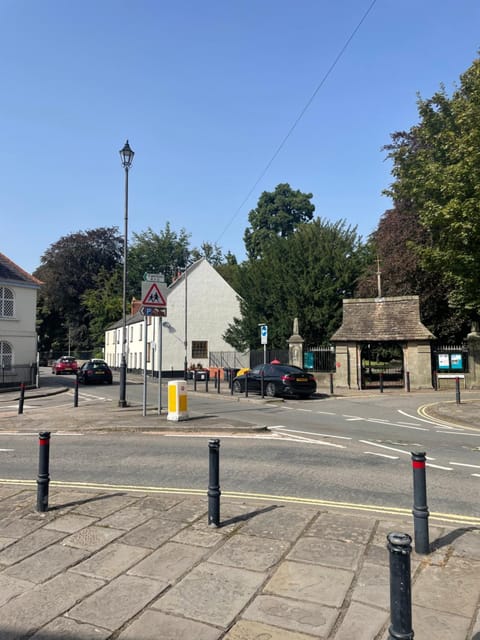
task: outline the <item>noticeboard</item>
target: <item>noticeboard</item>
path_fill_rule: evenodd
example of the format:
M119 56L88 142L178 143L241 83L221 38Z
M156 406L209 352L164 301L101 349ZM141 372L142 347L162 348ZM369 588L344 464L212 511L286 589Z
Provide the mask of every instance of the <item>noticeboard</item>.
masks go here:
M314 367L314 353L312 352L304 352L304 364L303 362L304 369L313 369Z
M437 370L444 373L449 372L461 372L465 370L464 361L464 354L461 352L450 352L446 353L437 353Z

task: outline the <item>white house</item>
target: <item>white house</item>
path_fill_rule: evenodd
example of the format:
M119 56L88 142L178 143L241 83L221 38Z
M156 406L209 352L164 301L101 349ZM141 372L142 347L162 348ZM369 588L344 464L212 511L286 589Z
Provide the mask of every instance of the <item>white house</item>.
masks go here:
M42 282L26 272L0 252L0 365L3 375L14 367L25 365L31 366L35 364L37 360L36 310L37 294Z
M133 314L127 318L127 341L126 345L127 369L140 370L144 368L145 334L147 371L158 372L161 358L161 371L166 372L183 372L186 362L188 367L195 365L222 367L227 366L240 367L249 365L248 354L239 355L221 337L235 317L240 317L240 305L238 295L234 290L203 257L190 266L167 288L167 315L163 317L143 317L140 312L141 301L132 304ZM108 328L105 335L105 359L110 366L120 367L122 347L122 320Z

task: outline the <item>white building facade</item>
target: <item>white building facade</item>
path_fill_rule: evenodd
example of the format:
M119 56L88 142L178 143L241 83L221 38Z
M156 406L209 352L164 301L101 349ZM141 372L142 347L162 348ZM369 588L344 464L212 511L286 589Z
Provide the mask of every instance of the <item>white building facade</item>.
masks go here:
M131 370L142 370L146 361L147 371L156 372L161 368L162 372L176 372L183 371L186 363L188 368L194 365L206 368L211 364L211 354L232 353L232 347L223 340L222 336L235 317L240 317L240 304L238 295L233 289L207 261L202 258L189 267L167 290L167 316L146 318L138 311L127 319L127 339L126 346L127 368ZM122 322L120 321L109 328L105 334L105 359L111 367L120 367L122 348ZM237 359L236 366L249 366L247 353L244 364Z
M26 272L0 252L0 366L2 373L10 371L16 366L33 365L37 362L36 306L37 300L37 293L42 283L36 278Z

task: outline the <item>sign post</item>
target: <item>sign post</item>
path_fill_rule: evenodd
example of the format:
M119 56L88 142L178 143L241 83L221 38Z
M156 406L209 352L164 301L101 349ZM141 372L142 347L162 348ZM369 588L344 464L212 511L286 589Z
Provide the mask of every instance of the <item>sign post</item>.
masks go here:
M264 364L266 364L266 348L268 341L268 327L265 323L260 325L261 345L262 343L264 350Z

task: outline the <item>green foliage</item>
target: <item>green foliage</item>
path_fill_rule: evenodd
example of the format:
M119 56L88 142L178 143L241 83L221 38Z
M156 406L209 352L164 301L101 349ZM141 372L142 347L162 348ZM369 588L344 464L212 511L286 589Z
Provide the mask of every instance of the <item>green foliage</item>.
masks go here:
M242 318L235 319L223 338L237 349L248 347L259 347L259 323L266 323L269 327L269 344L271 348L284 348L293 328L293 318L299 318L300 332L307 344L325 344L341 323L342 311L342 299L352 296L357 278L363 268L365 251L355 229L346 226L345 222L330 223L317 219L311 223L300 225L296 232L285 238L272 238L261 259L246 262L239 267L237 290L241 298Z
M419 295L422 321L441 342L461 342L469 328L468 316L459 309L454 310L448 306L448 288L442 275L424 268L420 256L422 248L429 247L432 241L430 232L421 225L416 212L404 206L398 206L385 212L380 220L376 230L370 237L368 245L369 256L365 270L359 280L356 291L356 297L375 297L379 295L377 273L379 265L381 274L381 293L385 296Z
M40 350L48 350L54 346L60 349L65 349L70 341L74 349L91 349L90 322L88 311L83 302L83 295L89 290L95 288L98 275L102 270L108 273L115 271L120 263L122 252L122 242L116 227L76 232L61 238L49 247L42 257L40 266L34 274L44 283L39 292L38 305L38 325Z
M189 234L182 228L179 233L172 230L167 221L165 229L156 234L150 227L145 231L138 234L134 233L132 242L128 252L128 300L133 296L140 300L141 294L141 284L143 280L144 273L163 273L167 284L171 283L177 273L178 269L183 269L188 261L189 253Z
M310 201L313 197L311 193L307 194L292 190L288 183L277 185L274 192L263 192L260 197L256 208L250 211L248 218L251 226L245 230L244 237L245 246L249 259L253 260L263 255L271 242L277 238L286 238L294 233L302 223L312 220L315 207Z
M465 310L473 320L480 318L480 61L478 58L461 77L460 85L449 99L443 87L429 100L418 99L420 122L408 132L400 132L392 135L392 144L387 148L393 163L394 182L388 192L396 203L406 204L417 213L420 224L430 233L430 243L420 247L422 265L432 273L440 274L448 290L448 302L451 307Z
M102 268L95 279L95 284L94 288L87 290L82 297L82 303L86 310L86 316L89 320L90 334L90 341L93 348L100 349L104 344L104 333L107 327L122 318L123 274L120 265L115 271L109 272Z

